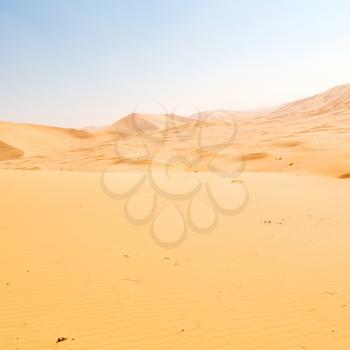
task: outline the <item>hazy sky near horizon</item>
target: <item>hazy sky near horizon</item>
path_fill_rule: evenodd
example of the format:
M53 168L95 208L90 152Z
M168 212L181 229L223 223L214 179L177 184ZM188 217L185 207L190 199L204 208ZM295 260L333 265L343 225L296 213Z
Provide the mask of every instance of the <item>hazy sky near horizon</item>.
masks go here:
M177 114L196 113L195 108L207 110L220 108L242 110L275 105L314 94L340 84L350 83L350 50L349 1L295 0L240 1L226 0L162 0L96 1L88 0L0 0L0 120L59 125L74 127L109 124L136 109L140 111L163 112L155 103L161 103L170 113L176 107Z

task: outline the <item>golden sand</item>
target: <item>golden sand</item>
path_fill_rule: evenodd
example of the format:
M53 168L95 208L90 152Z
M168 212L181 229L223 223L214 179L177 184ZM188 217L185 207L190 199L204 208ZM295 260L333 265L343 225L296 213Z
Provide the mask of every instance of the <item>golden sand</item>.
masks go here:
M188 121L172 116L173 127L164 128L164 118L137 116L122 121L122 127L102 128L96 132L0 122L0 213L0 350L93 349L253 349L326 349L346 349L350 348L349 251L350 241L349 192L350 187L349 128L349 87L338 87L323 95L296 102L260 116L237 116L237 136L228 127L229 119ZM178 194L198 186L198 191L183 198ZM168 182L163 175L165 165L175 183ZM177 233L179 240L172 250L167 245ZM131 119L148 128L141 134ZM113 195L113 191L128 191L127 195ZM226 140L222 147L211 147ZM141 182L132 188L133 179Z

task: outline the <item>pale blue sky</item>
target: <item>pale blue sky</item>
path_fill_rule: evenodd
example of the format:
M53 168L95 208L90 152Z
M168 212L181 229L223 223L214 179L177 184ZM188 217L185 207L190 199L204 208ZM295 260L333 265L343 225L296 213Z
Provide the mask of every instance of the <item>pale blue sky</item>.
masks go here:
M349 23L350 1L294 0L239 1L219 0L131 0L127 1L89 0L0 0L0 120L4 120L81 127L81 126L109 124L122 116L131 112L140 104L143 112L152 100L161 103L170 111L176 106L180 106L176 111L181 114L195 112L193 105L202 110L221 108L242 110L274 105L320 92L337 84L350 83L350 27ZM155 106L151 112L158 112Z

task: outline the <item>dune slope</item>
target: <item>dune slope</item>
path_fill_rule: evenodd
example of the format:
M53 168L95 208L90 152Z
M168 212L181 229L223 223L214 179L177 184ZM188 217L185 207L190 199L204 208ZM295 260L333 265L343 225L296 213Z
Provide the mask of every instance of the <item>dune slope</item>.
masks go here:
M58 170L102 171L112 165L117 165L116 171L126 171L134 168L145 170L150 166L164 166L171 159L186 158L181 167L189 171L207 171L213 168L213 162L222 171L231 172L240 167L240 163L244 163L243 168L247 171L270 172L323 175L346 180L350 171L350 160L349 156L350 142L350 85L336 87L321 94L285 105L273 111L254 114L235 112L228 112L223 110L200 113L205 117L198 120L194 118L185 118L174 115L150 115L133 113L105 128L92 132L78 130L0 122L0 140L5 143L24 152L23 157L14 160L4 156L0 164L1 169L35 169ZM160 157L156 157L160 150L167 149ZM213 148L212 145L221 145Z
M0 142L0 161L6 160L10 160L22 157L24 153L20 150L9 145L1 141Z

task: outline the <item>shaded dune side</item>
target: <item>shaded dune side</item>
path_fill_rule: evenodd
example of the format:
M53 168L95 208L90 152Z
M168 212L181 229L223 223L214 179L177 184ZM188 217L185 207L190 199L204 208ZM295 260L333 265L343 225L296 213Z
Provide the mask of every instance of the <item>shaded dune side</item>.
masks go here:
M9 160L20 158L24 155L24 152L21 150L11 146L1 141L0 142L0 161Z
M251 161L263 159L267 158L271 155L270 154L263 152L252 152L254 153L250 153L244 154L244 160L247 161Z
M339 179L350 179L350 171L349 173L345 173L341 175L338 176Z

